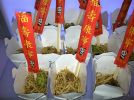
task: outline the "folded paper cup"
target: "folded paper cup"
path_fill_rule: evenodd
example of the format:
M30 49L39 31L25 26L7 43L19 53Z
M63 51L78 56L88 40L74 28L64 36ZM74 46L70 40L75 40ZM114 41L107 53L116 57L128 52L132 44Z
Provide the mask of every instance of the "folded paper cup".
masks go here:
M65 39L67 48L68 47L72 47L73 49L77 49L80 36L81 30L81 26L79 25L75 26L72 26L66 29L66 38ZM74 37L75 37L75 38L74 39Z
M119 85L123 92L121 93L126 94L127 94L129 89L130 81L130 75L131 75L128 67L127 67L124 69L118 68L117 65L114 64L114 59L115 61L116 54L112 52L107 52L109 53L103 53L105 54L98 55L94 57L93 62L95 64L93 64L96 69L96 72L99 72L105 75L110 74L112 75L113 74L115 75L116 73L116 79Z
M46 26L45 25L44 30L41 36L42 43L43 47L52 46L57 47L57 41L56 43L57 39L57 27L53 26Z
M78 76L80 80L81 88L81 93L77 93L74 91L73 93L73 91L65 93L64 92L57 95L55 95L55 86L58 85L54 82L56 82L56 76L62 71L66 69L68 69L71 73L75 73L76 67L78 62L75 58L75 55L69 54L64 54L66 55L61 55L55 62L52 67L51 72L51 77L50 75L51 81L51 91L55 98L62 99L60 98L65 99L75 99L80 97L85 93L86 89L86 79L87 75L86 66L88 62L87 60L86 63L82 63L80 69L79 75ZM89 54L87 58L88 61L91 55Z
M113 52L117 54L121 46L124 39L125 34L127 27L128 26L122 26L116 29L115 30L111 36L110 37L108 41L108 51ZM134 53L134 50L133 51Z
M107 52L109 53L104 53L100 55L95 56L93 60L94 66L96 68L96 72L99 72L105 74L112 74L116 71L116 67L118 67L114 64L115 56L117 54L115 54L111 52Z
M45 98L47 97L43 94L45 93L35 93L25 94L24 91L25 80L28 74L27 64L25 63L24 64L24 60L26 62L25 59L24 54L14 54L10 57L13 62L14 60L14 63L18 63L15 65L19 65L16 67L18 67L17 69L13 69L12 74L15 80L14 81L14 89L16 93L16 95L17 93L19 97L25 99L27 98L27 100L35 98L34 99L40 98L42 95L44 99ZM45 54L47 55L38 54L38 58L40 69L41 69L48 72L50 64L50 61L54 62L60 55L54 54Z
M46 99L46 92L45 94L43 93L31 93L25 94L24 92L25 80L28 74L27 67L24 66L26 65L20 64L19 68L15 70L14 68L13 73L14 75L15 73L14 78L15 78L14 85L14 89L19 98L26 100L33 100L34 98L34 100L39 98L43 96L45 96Z

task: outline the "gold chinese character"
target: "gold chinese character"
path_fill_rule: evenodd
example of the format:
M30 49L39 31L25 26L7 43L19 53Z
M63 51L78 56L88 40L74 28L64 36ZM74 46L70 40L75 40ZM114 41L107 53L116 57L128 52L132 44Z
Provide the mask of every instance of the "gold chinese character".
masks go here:
M128 47L133 45L133 42L134 40L130 39L126 39L125 44L127 49Z
M131 36L134 35L134 25L132 28L131 26L129 33Z
M126 3L123 7L123 11L127 11L125 10L129 7L128 6Z
M91 34L91 25L85 25L84 28L84 32L88 34Z
M92 20L90 21L93 22L93 21L96 17L96 14L94 10L90 11L92 12L89 12L88 16L87 14L88 19Z
M46 12L44 8L41 8L41 15L43 16Z
M43 0L43 4L47 5L45 4L47 4L49 0Z
M23 23L24 22L28 22L28 17L24 14L23 13L20 17L21 22Z
M86 36L82 36L82 41L84 46L88 41L88 38Z
M28 37L30 33L29 29L27 29L24 25L22 28L23 35L27 37Z
M58 0L58 3L61 3L62 0Z
M25 44L23 44L27 47L25 48L33 48L32 45L32 43L30 41L26 40L25 39Z
M33 52L32 51L28 51L28 55L30 59L33 55Z
M99 4L98 0L91 0L92 4L95 6L99 6Z

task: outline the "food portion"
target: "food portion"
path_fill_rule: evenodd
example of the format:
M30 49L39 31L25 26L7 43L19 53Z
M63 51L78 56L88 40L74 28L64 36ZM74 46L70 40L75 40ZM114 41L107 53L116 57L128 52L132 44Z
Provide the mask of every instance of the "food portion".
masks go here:
M75 76L74 73L73 73L66 68L66 69L60 71L56 76L54 88L54 94L57 95L69 93L71 92L82 93L82 86L81 85L80 78Z
M78 49L74 49L70 47L67 47L67 54L74 54L72 55L76 54L77 50Z
M56 48L52 46L47 46L49 47L44 47L42 50L42 54L48 54L52 53L63 54L61 52L57 52L57 49ZM70 47L67 47L67 54L76 54L77 50Z
M76 24L72 23L65 23L64 25L65 29L69 28L70 26L74 26Z
M114 79L114 74L103 74L99 72L97 72L96 75L96 86L103 85L101 84L106 84L119 87L119 85L117 81L117 80Z
M43 53L41 54L47 54L54 53L58 53L56 48L53 46L49 46L42 48L41 52Z
M54 53L58 53L56 48L53 46L48 46L41 49L41 51L42 54L47 54ZM23 49L21 48L17 50L16 49L17 53L23 53Z
M53 46L48 46L41 49L41 51L42 54L51 54L52 53L61 54L61 52L57 52L57 49ZM74 54L72 55L76 54L77 50L70 47L67 47L67 54ZM23 53L23 49L21 48L15 51L18 53Z
M92 49L93 55L97 55L108 52L107 44L103 44L105 45L92 45Z
M33 73L29 73L25 80L24 91L26 94L35 93L47 93L47 86L48 72L44 71L45 70L41 70L39 71L41 72L37 73L37 77L35 78Z

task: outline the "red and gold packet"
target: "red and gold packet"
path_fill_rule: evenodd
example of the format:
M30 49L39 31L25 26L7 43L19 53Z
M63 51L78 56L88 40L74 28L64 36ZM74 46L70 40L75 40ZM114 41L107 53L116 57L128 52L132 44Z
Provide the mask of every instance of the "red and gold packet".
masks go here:
M119 67L124 68L125 68L126 64L127 64L130 56L133 50L134 46L134 10L131 17L131 18L126 31L123 42L117 56L114 63L118 65Z
M20 36L23 49L24 53L25 56L27 61L28 67L28 71L31 72L37 73L39 70L38 60L37 57L36 46L35 41L33 28L32 23L32 17L31 13L23 12L16 12L16 16L18 27L19 32Z
M64 14L65 4L65 0L56 0L56 10L55 19L55 23L63 24L64 22Z
M51 0L40 0L39 6L37 14L36 19L34 26L34 32L41 34L42 34L46 20L50 6L51 2Z
M124 25L124 21L126 17L128 11L131 3L133 1L131 0L124 0L123 4L122 5L121 9L119 13L116 21L113 25L113 29L114 31L116 27L117 28L123 25Z
M86 9L87 5L87 4L89 0L78 0L79 4L79 8L82 9Z
M82 26L81 33L80 37L77 51L76 55L76 59L80 62L85 62L85 60L89 51L89 48L91 44L92 38L94 34L97 21L99 17L101 9L100 5L99 5L97 0L95 1L97 2L95 2L91 0L91 1L88 2L85 15L84 18L84 22Z
M103 33L102 26L102 19L101 12L99 18L97 22L97 27L95 29L94 35L95 37L102 34ZM86 11L87 4L89 0L78 0L80 5L79 8L81 9L85 9ZM97 2L97 0L90 0L93 2ZM100 0L98 0L99 5L100 4Z

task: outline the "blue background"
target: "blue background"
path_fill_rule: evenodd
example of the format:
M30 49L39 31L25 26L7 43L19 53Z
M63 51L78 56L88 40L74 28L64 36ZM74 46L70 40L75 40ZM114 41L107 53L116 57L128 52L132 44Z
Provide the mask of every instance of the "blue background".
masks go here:
M34 12L34 8L35 0L0 0L0 8L2 11L6 19L6 21L8 24L8 26L11 32L13 33L11 29L12 23L12 19L15 13L15 11L29 11ZM102 13L103 11L107 11L109 13L113 12L116 8L120 8L123 1L124 0L101 0L102 9ZM79 5L78 0L66 0L66 6L65 4L66 8L64 9L73 8L79 9ZM132 2L128 13L129 15L131 14L133 9L134 9L134 0L132 0ZM57 0L52 0L51 7L50 9L54 9L55 7L55 1Z

